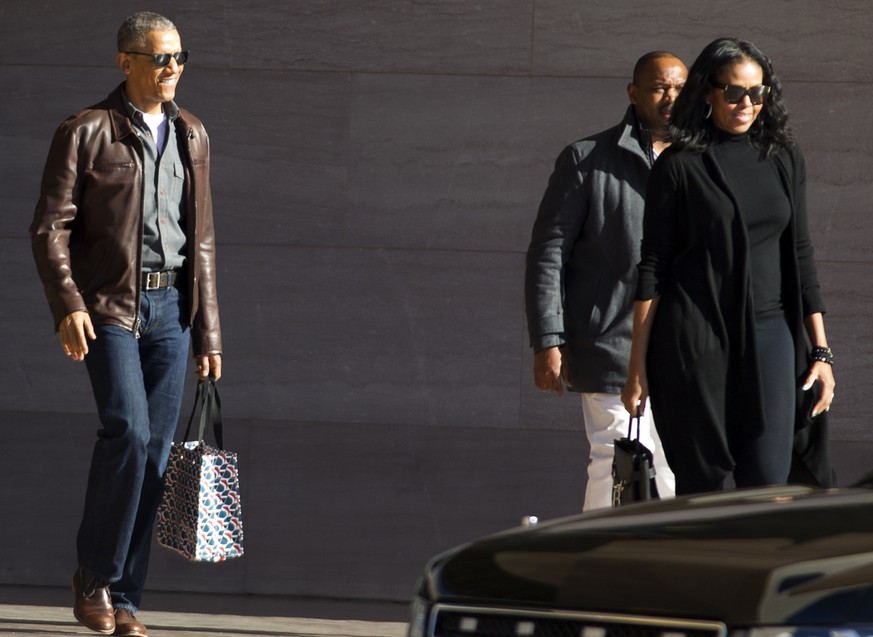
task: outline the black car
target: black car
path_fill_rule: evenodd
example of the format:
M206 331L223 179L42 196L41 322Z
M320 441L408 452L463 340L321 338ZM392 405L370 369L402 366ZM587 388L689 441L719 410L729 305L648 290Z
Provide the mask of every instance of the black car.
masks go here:
M469 543L434 558L427 566L414 599L409 637L728 637L873 637L873 492L866 490L819 490L801 486L786 486L685 497L598 511L515 529Z

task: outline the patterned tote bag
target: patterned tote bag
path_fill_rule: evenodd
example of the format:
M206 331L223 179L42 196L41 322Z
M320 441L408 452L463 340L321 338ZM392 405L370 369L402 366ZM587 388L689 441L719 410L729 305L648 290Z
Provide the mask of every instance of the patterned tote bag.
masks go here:
M224 449L221 404L214 381L211 377L198 384L194 407L188 422L183 441L172 445L165 477L164 490L157 518L157 537L159 544L176 551L192 561L217 562L243 555L243 534L237 454ZM199 404L201 413L198 439L194 441L187 440ZM210 446L205 438L210 423L216 447Z

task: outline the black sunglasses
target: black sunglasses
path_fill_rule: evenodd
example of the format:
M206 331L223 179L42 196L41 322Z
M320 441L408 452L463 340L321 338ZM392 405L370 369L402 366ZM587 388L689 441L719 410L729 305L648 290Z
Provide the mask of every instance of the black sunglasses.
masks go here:
M185 64L189 56L189 50L184 50L173 53L164 53L152 54L133 51L123 51L124 54L147 56L152 58L156 68L163 68L169 65L171 58L175 60L177 65L181 66Z
M724 91L724 98L727 103L732 104L737 104L741 102L746 95L748 95L753 105L758 105L764 102L770 91L770 87L766 85L759 85L747 89L743 86L722 84L711 80L710 84L714 87Z

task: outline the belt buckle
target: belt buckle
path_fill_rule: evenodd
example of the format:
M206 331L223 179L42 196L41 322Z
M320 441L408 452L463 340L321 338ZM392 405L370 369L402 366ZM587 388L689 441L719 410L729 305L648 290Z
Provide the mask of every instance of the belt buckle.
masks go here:
M160 287L161 277L162 272L149 272L146 276L146 283L145 288L147 291L161 288Z

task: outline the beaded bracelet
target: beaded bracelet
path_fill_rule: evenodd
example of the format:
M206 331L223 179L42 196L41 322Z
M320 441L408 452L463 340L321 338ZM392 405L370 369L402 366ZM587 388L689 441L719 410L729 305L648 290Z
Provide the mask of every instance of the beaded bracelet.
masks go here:
M834 362L834 356L832 350L828 347L812 347L811 358L816 361L820 361L833 366Z

